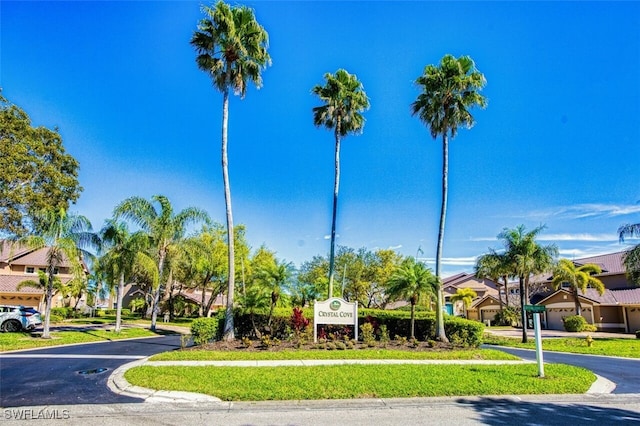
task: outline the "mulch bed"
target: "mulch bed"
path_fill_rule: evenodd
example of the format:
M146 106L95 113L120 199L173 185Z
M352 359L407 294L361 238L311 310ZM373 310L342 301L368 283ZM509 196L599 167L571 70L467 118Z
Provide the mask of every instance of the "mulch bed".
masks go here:
M259 340L251 340L250 345L247 345L240 340L232 341L218 341L203 345L189 348L195 350L230 351L263 352L273 352L289 350L331 350L339 350L329 344L337 342L326 342L324 345L311 342L301 344L291 341L282 341L266 346ZM459 348L449 343L435 342L417 342L413 343L407 342L391 341L384 346L377 341L373 347L362 342L352 342L353 346L345 350L387 349L411 351L439 351L456 349Z

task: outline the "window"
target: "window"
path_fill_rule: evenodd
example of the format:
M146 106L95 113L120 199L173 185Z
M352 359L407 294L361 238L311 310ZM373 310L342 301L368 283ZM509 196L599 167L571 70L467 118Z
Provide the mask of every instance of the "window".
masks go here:
M35 273L35 268L33 267L28 266L25 268L25 272L28 274L32 274Z

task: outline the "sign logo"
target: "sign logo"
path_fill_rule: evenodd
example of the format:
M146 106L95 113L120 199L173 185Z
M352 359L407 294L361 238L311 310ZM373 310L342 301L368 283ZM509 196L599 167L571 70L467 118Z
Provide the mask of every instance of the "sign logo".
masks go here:
M336 311L341 308L341 303L337 300L335 300L331 302L329 306L331 310Z

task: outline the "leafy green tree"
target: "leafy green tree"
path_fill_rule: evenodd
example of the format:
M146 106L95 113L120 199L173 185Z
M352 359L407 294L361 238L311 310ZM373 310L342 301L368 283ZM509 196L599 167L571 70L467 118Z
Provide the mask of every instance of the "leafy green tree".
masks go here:
M280 298L281 292L290 286L294 276L294 268L292 263L283 260L281 261L276 260L262 266L257 272L257 278L262 285L270 291L270 299L271 301L267 324L268 328L270 329L272 321L273 312Z
M557 291L565 283L569 284L574 300L576 311L576 315L581 315L581 305L579 299L579 291L585 293L588 287L595 288L601 295L604 294L605 288L604 284L597 278L591 275L602 273L602 270L598 265L590 263L578 266L570 260L566 259L560 259L554 268L553 273L552 284Z
M110 287L116 289L116 321L115 330L118 334L121 330L122 308L125 284L132 281L135 267L137 266L146 270L154 279L154 286L158 281L158 270L153 259L146 253L149 243L148 235L143 232L130 233L126 223L111 219L107 221L100 232L101 244L99 268L104 272L104 276Z
M396 300L400 299L407 300L411 306L411 324L410 337L415 339L415 307L424 298L434 294L438 289L438 278L432 274L431 270L422 263L417 261L412 257L408 257L392 275L387 283L387 290L391 300Z
M78 279L88 272L82 258L90 258L91 254L84 249L96 247L100 244L96 234L92 232L91 222L84 216L68 213L63 209L55 211L48 211L38 218L39 227L37 235L29 235L20 239L18 243L24 244L33 249L39 249L46 248L46 264L45 317L42 338L50 338L50 318L56 271L65 264L69 264L74 278Z
M328 259L326 257L319 255L315 255L310 261L306 261L302 263L298 271L297 280L303 285L314 288L317 296L327 294L328 289L329 265ZM314 299L306 299L305 302L309 302Z
M165 269L165 264L169 250L185 238L187 227L192 224L201 223L208 223L210 219L207 213L195 207L189 207L175 214L172 206L167 197L160 195L153 195L149 201L141 197L130 197L121 202L114 210L114 220L124 219L133 223L140 228L141 232L145 233L149 239L149 244L153 251L152 255L157 263L157 271L160 283L153 289L151 328L155 332L161 294L166 286L168 279Z
M214 87L223 94L222 119L222 167L225 197L228 245L228 269L229 273L226 318L223 335L226 340L234 340L233 310L235 286L235 261L233 219L228 167L227 142L229 95L230 90L244 98L249 80L259 88L262 84L261 72L272 60L267 52L268 42L268 34L256 20L253 10L245 6L231 6L219 0L214 7L203 6L202 10L205 16L200 22L191 39L191 44L197 51L196 61L199 69L207 73L211 79Z
M627 250L624 256L624 260L623 260L627 274L630 280L637 285L640 285L640 244L638 244ZM620 227L618 231L620 242L624 242L625 237L640 237L640 223L634 224L627 224Z
M442 199L436 257L436 276L441 280L441 263L444 235L448 193L448 151L449 137L454 138L459 127L471 128L474 123L474 119L468 109L476 106L484 108L487 102L485 97L479 93L486 83L484 75L476 70L473 60L468 56L455 57L451 55L445 55L441 60L439 66L431 65L426 66L423 74L415 81L421 88L422 92L411 106L412 114L417 116L429 129L433 138L442 137L443 154L442 187ZM436 338L442 341L449 342L444 330L443 309L443 295L440 287L436 293L437 306L436 315L437 321Z
M79 166L77 161L65 151L60 134L55 130L51 130L44 127L33 127L27 113L0 95L0 171L0 234L20 237L48 225L39 221L47 215L42 211L53 211L68 210L69 204L77 200L82 190L77 179Z
M557 249L554 245L542 246L537 243L536 238L545 226L538 227L526 233L524 225L521 225L513 229L505 228L497 237L503 241L505 249L505 256L507 257L513 276L517 276L519 280L521 317L523 326L522 329L522 342L527 343L527 319L524 307L529 298L528 294L529 280L532 275L539 274L552 269L554 263L554 259L557 254Z
M509 263L509 259L503 254L497 253L494 249L488 253L477 258L475 268L475 276L480 279L487 278L499 285L501 278L505 291L506 306L509 307L508 286L509 277L512 272ZM498 293L500 308L501 310L503 307L503 302L500 288L498 288Z
M339 188L340 170L340 144L342 138L349 134L361 134L365 121L361 113L369 109L369 101L362 84L355 75L350 74L343 69L339 69L335 74L328 73L324 74L325 86L317 85L312 89L312 93L318 96L324 104L313 108L313 120L315 125L319 127L323 126L334 131L335 145L335 172L332 217L331 240L329 263L329 297L333 297L335 256L336 220Z

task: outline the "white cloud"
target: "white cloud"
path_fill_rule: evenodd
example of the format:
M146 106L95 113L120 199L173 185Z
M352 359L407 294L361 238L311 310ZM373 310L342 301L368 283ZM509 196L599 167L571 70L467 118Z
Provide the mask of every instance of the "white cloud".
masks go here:
M389 245L388 250L397 250L403 247L403 245L401 244L394 246L390 246Z
M475 265L476 257L444 257L441 259L443 265L460 266L471 266ZM423 261L429 264L435 264L435 258L419 258L419 260Z
M541 234L538 236L538 240L543 241L573 241L596 242L603 242L618 241L618 236L612 233L608 234L600 234L578 233L574 234L568 233L561 234Z
M552 217L557 217L571 219L577 219L595 217L615 217L636 214L640 214L640 204L621 205L615 204L602 204L595 203L591 204L579 204L568 206L561 206L553 207L544 210L532 211L522 217L541 219Z

